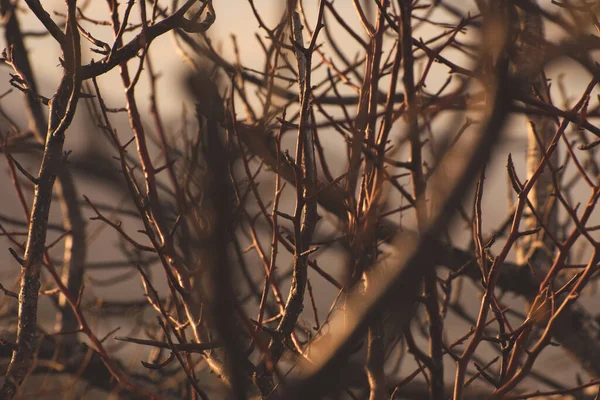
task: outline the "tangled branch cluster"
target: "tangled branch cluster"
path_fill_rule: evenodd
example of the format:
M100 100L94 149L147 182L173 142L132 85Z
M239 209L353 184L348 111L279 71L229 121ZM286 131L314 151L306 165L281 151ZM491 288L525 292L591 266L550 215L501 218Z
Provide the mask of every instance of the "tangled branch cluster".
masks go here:
M339 398L524 399L551 395L600 396L600 327L593 308L578 300L591 297L600 264L597 203L600 196L598 102L594 95L600 72L594 57L600 47L598 6L571 0L542 7L533 0L477 0L468 12L444 0L428 3L408 0L286 1L276 24L271 26L257 1L240 1L259 28L255 44L264 66L260 70L245 64L234 36L232 61L214 43L210 27L229 16L210 0L106 2L106 15L89 17L90 2L66 0L62 11L52 13L38 0L0 0L5 46L2 61L14 91L1 96L24 97L29 126L23 126L2 107L2 151L23 218L0 213L0 230L20 271L12 289L3 276L2 322L7 328L0 345L4 375L0 398L31 397L35 391L24 382L51 375L66 378L44 394L64 395L72 385L129 398ZM191 73L184 81L195 104L174 123L159 105L160 55L152 51L155 40L170 34ZM486 182L486 168L501 151L499 144L518 123L528 132L525 168L506 154L507 212L497 227L485 199L497 195ZM59 48L62 75L52 96L41 93L28 42L43 36ZM592 380L569 387L538 370L540 357L557 345ZM65 151L65 140L72 134L88 135L110 147L107 157L89 161ZM133 277L142 281L137 301L101 300L93 292ZM137 316L129 336L99 336L96 324L134 308ZM121 204L103 204L82 190L83 182L103 179L124 199ZM107 106L113 89L102 84L103 74L118 72L123 92L118 109ZM91 228L111 230L118 239L119 249L94 248ZM115 341L128 349L151 349L142 365L130 366L115 350ZM50 330L40 322L40 301L51 301L56 325ZM89 260L97 251L119 254L120 260L98 265ZM126 269L126 273L100 283L89 272ZM45 31L32 32L21 22L25 11L35 16ZM585 77L587 83L574 102L571 84ZM563 77L552 82L545 73L558 66ZM60 208L61 223L52 224L50 208ZM73 121L77 114L87 118L84 130ZM126 112L128 128L115 122ZM37 173L30 172L25 161L36 163Z

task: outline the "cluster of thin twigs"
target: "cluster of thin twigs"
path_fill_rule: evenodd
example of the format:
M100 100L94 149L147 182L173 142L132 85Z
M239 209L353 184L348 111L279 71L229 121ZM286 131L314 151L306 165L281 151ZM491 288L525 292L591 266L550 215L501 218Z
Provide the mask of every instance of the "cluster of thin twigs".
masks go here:
M3 324L9 327L0 344L5 374L0 399L33 395L24 382L42 376L66 376L66 384L49 390L54 397L79 383L127 398L339 398L524 399L551 395L600 397L600 327L594 310L578 301L593 284L600 265L597 204L600 194L598 103L594 97L600 69L593 56L600 47L600 25L595 4L569 0L541 8L534 0L494 1L477 0L468 13L448 1L375 0L284 2L278 24L270 25L256 0L242 2L257 25L256 47L262 54L263 69L246 65L233 36L234 59L224 57L210 32L216 17L227 22L228 15L210 0L107 2L107 15L90 17L87 1L65 0L65 10L51 14L39 0L0 0L5 46L2 60L14 90L1 96L24 96L29 126L22 126L2 108L2 154L24 218L0 213L0 231L21 270L13 290L3 277ZM160 59L152 51L154 39L171 34L191 72L185 82L194 101L174 124L159 106ZM486 196L497 196L486 184L486 169L501 140L518 122L527 133L527 163L523 169L504 153L509 194L506 215L499 226L492 226L491 215L499 211L485 206ZM41 94L27 43L45 36L60 48L62 74L54 95ZM588 374L592 381L568 387L546 375L538 359L557 345L571 364ZM94 162L64 150L65 137L84 131L109 147L108 155ZM99 300L89 288L108 290L133 275L142 282L137 301ZM81 190L81 171L91 180L107 180L123 199L122 205L104 204ZM131 310L138 316L129 336L99 335L94 323ZM114 350L115 340L130 348L151 348L142 366L130 367ZM101 75L118 70L124 94L117 109L106 103L112 88L101 85ZM112 230L119 248L94 249L91 228ZM38 304L48 298L57 312L53 331L41 327ZM21 21L24 8L42 23L44 32L28 31ZM98 250L122 255L119 261L94 265L90 256ZM90 276L90 271L126 269L125 274L102 282ZM564 83L584 78L587 84L574 102ZM558 65L564 77L552 86L545 72ZM61 224L50 223L50 207L61 209ZM80 130L72 119L85 114L90 125ZM142 87L150 92L147 111L138 91ZM521 309L506 301L504 293L520 299ZM87 60L81 49L91 46L96 60ZM115 122L125 112L129 120L127 129ZM38 173L30 172L24 160L37 163ZM463 320L461 332L447 317ZM565 59L578 64L578 69L561 66ZM560 32L555 41L545 30ZM110 27L110 40L100 33Z

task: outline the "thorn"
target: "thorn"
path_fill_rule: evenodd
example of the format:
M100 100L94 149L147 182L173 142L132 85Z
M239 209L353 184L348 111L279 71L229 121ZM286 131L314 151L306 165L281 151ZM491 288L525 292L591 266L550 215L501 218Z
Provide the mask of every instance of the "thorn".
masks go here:
M17 161L14 158L11 154L6 155L9 159L17 168L21 173L27 177L30 181L36 185L38 185L39 181L38 179L34 177Z
M160 167L154 169L154 173L157 174L158 174L164 170L168 168L169 168L175 164L176 160L171 160L170 162Z
M168 238L169 236L170 238L174 237L175 232L179 225L183 214L180 213L177 217L171 229L168 234Z
M276 209L275 214L278 214L276 215L280 216L285 219L292 221L294 221L294 218L290 215L280 211L277 211Z
M72 154L72 150L66 150L68 151L64 151L63 156L63 160L67 165L69 162L68 157Z
M319 249L319 247L313 247L301 253L300 256L301 257L307 256L311 254Z
M510 181L514 191L519 195L520 195L523 189L523 185L519 180L513 163L511 154L509 152L507 163L507 168Z
M76 308L79 309L83 296L83 292L85 287L85 283L82 283L79 289L76 301Z
M131 136L133 137L125 143L122 147L122 150L125 151L128 146L135 140L135 136Z
M18 294L7 289L0 283L0 291L3 292L5 296L12 297L16 299L18 299ZM0 341L0 346L4 344L1 338Z
M541 227L538 227L533 229L520 232L518 234L519 237L531 235L538 233L541 229Z
M12 256L16 259L21 266L22 267L24 267L25 261L25 260L20 257L16 252L14 249L9 247L9 251Z
M600 139L593 142L586 144L580 145L578 148L578 149L583 150L589 150L597 146L598 145L600 145Z

